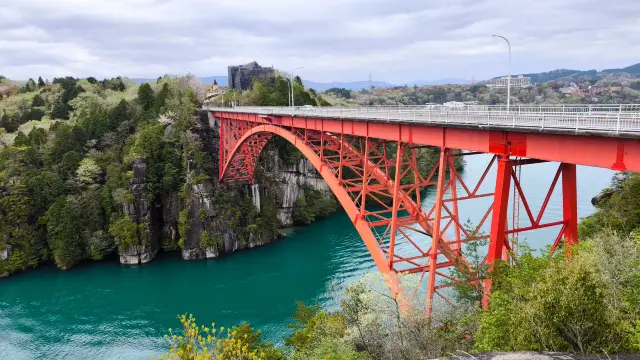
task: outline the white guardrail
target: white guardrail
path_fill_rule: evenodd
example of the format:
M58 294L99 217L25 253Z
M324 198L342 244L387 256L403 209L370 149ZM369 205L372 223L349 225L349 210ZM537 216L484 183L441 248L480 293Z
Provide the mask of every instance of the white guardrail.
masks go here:
M312 107L308 106L296 107L205 107L204 110L286 116L297 115L345 119L396 121L421 123L454 124L483 127L490 126L520 128L555 129L611 133L640 134L640 104L627 104L625 105L514 105L509 108L501 105L474 105L459 107L433 106L380 106L358 107Z

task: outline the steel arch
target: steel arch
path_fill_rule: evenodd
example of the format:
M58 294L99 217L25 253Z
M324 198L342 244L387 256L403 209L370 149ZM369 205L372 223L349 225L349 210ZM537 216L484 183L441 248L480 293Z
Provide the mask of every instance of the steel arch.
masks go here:
M288 141L301 151L327 183L341 205L347 213L370 253L378 269L383 275L393 294L397 296L401 293L401 285L397 274L388 267L386 257L377 242L367 222L363 221L353 221L360 215L358 210L345 189L327 166L323 166L320 157L308 146L291 132L273 125L260 125L249 129L240 137L232 150L228 152L229 157L224 163L220 173L220 179L223 180L230 170L234 168L234 162L240 159L236 156L241 153L243 148L248 149L255 145L261 145L259 153L271 136L277 135ZM243 163L249 165L249 161L254 161L248 168L253 169L258 156L250 158L255 152L241 157ZM232 180L247 180L246 176L244 175ZM255 138L262 139L253 143L249 140Z

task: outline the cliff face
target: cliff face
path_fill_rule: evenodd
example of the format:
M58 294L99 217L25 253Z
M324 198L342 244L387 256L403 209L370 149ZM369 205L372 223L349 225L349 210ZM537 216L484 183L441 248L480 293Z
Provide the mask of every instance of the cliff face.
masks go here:
M271 177L275 185L275 198L277 209L277 215L281 226L287 227L293 225L292 215L295 202L300 196L304 195L303 187L307 186L318 190L328 197L333 195L328 185L322 178L311 164L306 158L301 158L293 164L285 164L274 149L267 150L266 169L272 169L271 173Z
M170 251L178 249L178 243L180 238L179 233L179 215L184 205L177 193L169 193L164 196L162 200L162 230L161 234L162 244L162 248Z
M166 252L180 249L183 260L207 259L269 243L278 236L277 227L293 225L292 214L297 198L303 195L303 187L312 187L331 197L329 187L306 159L297 160L294 164L285 164L279 156L275 146L268 146L262 159L258 166L262 175L256 184L219 184L217 180L219 157L219 129L215 121L204 112L199 114L196 124L186 135L190 151L186 154L185 185L180 193L163 194L157 204L150 204L145 160L141 159L134 160L131 184L132 201L124 205L123 210L138 227L139 239L138 244L129 246L120 251L120 261L124 264L143 264L152 260L161 246Z
M277 149L269 147L258 166L263 176L254 184L237 184L229 185L217 183L217 167L214 173L205 173L191 156L188 160L188 172L186 182L185 203L181 213L182 257L187 260L213 258L236 251L263 245L269 243L277 237L276 227L293 225L292 216L293 208L297 198L303 194L302 186L310 186L330 196L330 189L307 160L302 159L291 165L284 164L278 155ZM205 153L212 155L213 163L218 164L219 131L215 121L209 119L205 114L201 114L197 128L189 134Z
M146 169L146 162L142 159L135 159L133 162L133 177L131 181L131 193L134 200L123 205L123 210L138 227L138 244L127 246L119 250L120 262L128 265L143 264L152 260L158 252L156 226L158 222L153 213L153 208L149 202L149 196L147 188Z

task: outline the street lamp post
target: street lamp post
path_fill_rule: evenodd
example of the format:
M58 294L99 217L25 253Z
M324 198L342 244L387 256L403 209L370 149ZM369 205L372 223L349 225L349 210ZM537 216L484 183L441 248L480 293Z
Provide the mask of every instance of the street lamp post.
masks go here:
M510 95L511 65L511 46L509 41L506 37L498 35L492 35L492 37L498 37L503 39L507 42L509 51L509 68L507 86L507 112L509 112L510 104Z
M293 78L295 71L300 70L298 69L303 69L303 67L298 67L291 72L290 77L290 103L291 107L295 107L294 99L293 82Z

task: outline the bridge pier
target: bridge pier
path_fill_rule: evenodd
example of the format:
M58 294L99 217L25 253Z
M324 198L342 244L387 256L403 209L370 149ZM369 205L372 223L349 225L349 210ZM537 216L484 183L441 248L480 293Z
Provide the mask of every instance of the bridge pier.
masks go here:
M563 219L565 223L564 236L566 245L574 245L578 243L578 225L577 202L577 183L576 164L563 163L561 164L562 178L563 212Z
M512 161L508 155L502 155L498 157L497 167L497 171L494 200L492 211L492 218L490 232L489 246L487 258L488 272L491 272L495 261L502 259L507 242L508 211L509 199L513 166ZM491 278L487 277L484 284L483 301L483 307L486 307L488 303L488 297L491 285Z

